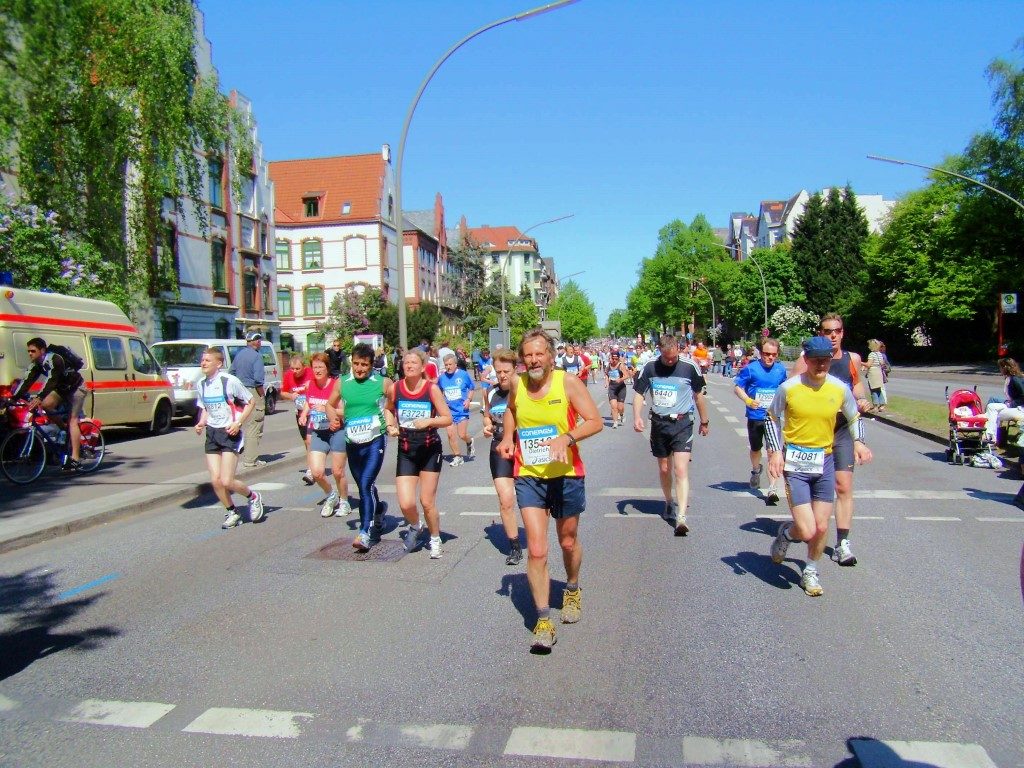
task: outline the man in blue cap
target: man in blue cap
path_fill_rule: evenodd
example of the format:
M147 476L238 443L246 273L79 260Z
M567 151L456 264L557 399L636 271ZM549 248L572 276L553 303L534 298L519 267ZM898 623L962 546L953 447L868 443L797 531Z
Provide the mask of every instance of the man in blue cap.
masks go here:
M770 479L784 478L793 521L780 525L771 549L772 561L779 565L784 561L789 544L798 541L807 542L808 557L799 582L807 595L819 597L822 593L817 564L823 554L835 497L835 466L833 452L837 414L842 413L846 419L856 463L863 464L871 461L873 455L865 443L857 403L850 387L829 373L834 350L829 339L817 335L802 342L806 371L787 379L778 389L768 409L765 433L769 456L768 471Z

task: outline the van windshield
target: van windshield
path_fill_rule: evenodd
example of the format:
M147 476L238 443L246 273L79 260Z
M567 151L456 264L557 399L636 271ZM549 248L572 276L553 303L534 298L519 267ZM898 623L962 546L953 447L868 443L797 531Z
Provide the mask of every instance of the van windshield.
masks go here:
M199 367L203 352L207 346L202 344L176 343L160 344L153 345L152 351L161 365L167 367L179 367L184 366Z

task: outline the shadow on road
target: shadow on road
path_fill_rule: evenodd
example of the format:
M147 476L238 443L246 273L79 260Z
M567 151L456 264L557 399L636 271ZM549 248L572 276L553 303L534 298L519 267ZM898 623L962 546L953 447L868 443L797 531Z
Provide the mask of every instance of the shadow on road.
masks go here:
M731 567L735 575L741 575L752 574L767 584L780 589L790 589L799 584L799 574L794 572L792 568L782 565L775 565L768 554L757 553L749 551L744 551L732 556L721 557L722 562Z
M526 574L522 573L503 575L500 588L495 593L500 596L509 596L514 606L523 618L525 628L532 631L536 625L537 617L536 610ZM564 581L551 580L550 608L560 610L562 606L562 595L565 585Z
M510 542L505 532L504 525L499 522L493 522L484 528L485 537L498 552L503 555L507 555L510 550ZM518 535L521 543L525 542L525 531L520 527Z
M110 627L100 627L72 632L59 632L58 628L72 619L83 610L101 597L103 593L84 598L61 601L54 580L55 574L31 570L17 575L0 577L0 613L4 618L4 631L0 632L0 646L3 650L0 660L0 682L19 673L37 661L67 649L87 650L98 647L102 640L118 636L120 631Z
M749 482L731 481L721 481L721 482L710 484L706 487L727 492L745 491L755 498L760 498L759 490L751 488Z
M636 513L661 517L665 507L665 502L660 500L650 499L624 499L616 502L616 506L620 515L627 515L631 513Z
M740 526L740 530L748 532L763 534L774 538L777 534L782 521L776 521L768 518L758 517L753 521L747 522Z
M854 756L847 758L836 764L833 768L860 768L864 765L879 766L891 766L895 768L941 768L934 763L917 760L907 760L903 758L884 742L871 737L859 736L847 739L847 747Z

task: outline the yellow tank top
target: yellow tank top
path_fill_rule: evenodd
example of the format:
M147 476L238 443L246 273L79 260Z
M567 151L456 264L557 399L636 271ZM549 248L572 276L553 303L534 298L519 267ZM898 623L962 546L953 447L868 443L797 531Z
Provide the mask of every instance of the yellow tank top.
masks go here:
M538 444L543 441L566 433L576 424L577 414L571 405L565 389L565 371L554 370L547 395L539 399L531 398L527 386L528 374L521 375L515 401L517 434L514 476L550 479L562 477L584 477L585 471L577 446L569 446L568 452L569 463L551 462L549 448Z

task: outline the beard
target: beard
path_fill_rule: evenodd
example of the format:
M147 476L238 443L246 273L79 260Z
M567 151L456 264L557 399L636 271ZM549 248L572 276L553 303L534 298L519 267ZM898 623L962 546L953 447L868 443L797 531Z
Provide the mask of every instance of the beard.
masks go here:
M546 374L546 369L542 367L540 368L534 368L528 369L528 375L531 380L535 381L542 381Z

